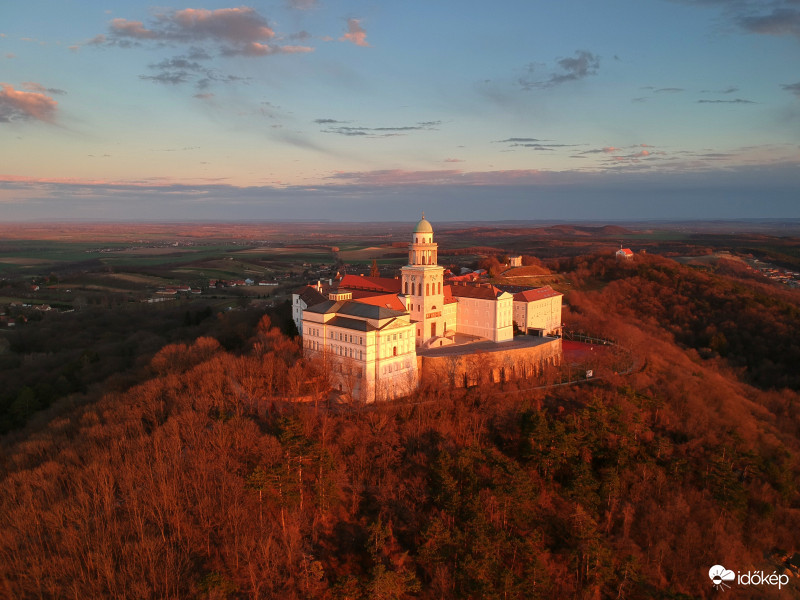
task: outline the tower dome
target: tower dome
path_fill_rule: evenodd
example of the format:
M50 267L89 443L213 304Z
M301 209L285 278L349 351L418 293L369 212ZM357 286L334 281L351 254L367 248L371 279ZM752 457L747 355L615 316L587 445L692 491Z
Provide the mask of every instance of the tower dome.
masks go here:
M417 224L413 232L414 233L428 233L433 234L433 229L429 221L425 217L423 211L422 218Z

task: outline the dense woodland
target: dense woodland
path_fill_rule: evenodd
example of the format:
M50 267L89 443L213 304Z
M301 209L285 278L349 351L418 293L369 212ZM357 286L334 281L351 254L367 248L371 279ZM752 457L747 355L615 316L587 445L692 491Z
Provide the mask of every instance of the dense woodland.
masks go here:
M368 407L328 406L325 370L301 360L299 345L265 318L235 345L208 335L162 347L143 367L137 384L109 392L97 401L55 403L42 419L4 437L0 462L0 596L11 598L630 598L711 598L715 593L707 575L710 565L781 572L783 556L800 550L800 409L797 374L798 297L732 271L700 272L659 257L643 257L624 265L600 254L565 263L574 286L565 318L572 327L612 337L640 357L638 372L587 384L513 393L494 385L458 392L432 382L406 401ZM736 598L799 598L797 578L786 588L736 588Z
M262 312L254 309L217 313L206 303L188 302L180 306L155 306L136 303L124 303L113 306L90 305L71 313L27 311L29 322L0 338L0 434L19 428L39 412L61 399L77 395L95 397L110 389L127 388L147 375L147 363L160 348L170 343L190 341L200 336L214 336L226 349L239 351L249 343ZM290 310L287 306L273 314L280 323L290 322Z

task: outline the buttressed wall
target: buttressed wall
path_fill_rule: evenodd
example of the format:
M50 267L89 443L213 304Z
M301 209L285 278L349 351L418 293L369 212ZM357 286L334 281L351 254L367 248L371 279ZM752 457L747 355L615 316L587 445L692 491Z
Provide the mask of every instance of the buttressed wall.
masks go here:
M440 355L419 355L417 359L422 384L441 384L453 387L468 387L482 383L508 381L538 377L547 365L560 365L562 357L562 345L560 337L535 346L517 347L485 351L476 347L474 352L468 352L469 345L464 347L465 353Z

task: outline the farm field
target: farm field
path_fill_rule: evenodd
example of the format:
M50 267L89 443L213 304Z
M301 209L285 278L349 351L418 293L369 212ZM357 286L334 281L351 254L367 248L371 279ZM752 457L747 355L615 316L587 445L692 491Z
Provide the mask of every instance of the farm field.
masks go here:
M407 225L402 223L364 224L265 223L245 224L73 224L25 224L0 226L0 274L5 286L39 285L38 298L48 300L47 286L63 302L66 291L150 294L163 286L186 285L201 288L213 280L262 279L279 283L283 289L312 280L332 277L338 272L367 273L374 259L384 276L394 276L406 260ZM548 267L558 269L558 261L589 252L612 251L621 245L630 246L636 253L647 252L676 257L699 266L710 265L726 255L748 257L791 267L800 266L800 245L795 237L786 236L787 223L774 226L781 235L771 235L766 225L760 223L755 234L736 224L727 224L728 232L720 233L721 224L647 224L643 227L615 225L521 225L440 223L437 228L441 264L455 268L476 267L485 257L523 254L547 262L547 266L528 266L504 271L497 281L517 285L559 284L557 276L547 277Z

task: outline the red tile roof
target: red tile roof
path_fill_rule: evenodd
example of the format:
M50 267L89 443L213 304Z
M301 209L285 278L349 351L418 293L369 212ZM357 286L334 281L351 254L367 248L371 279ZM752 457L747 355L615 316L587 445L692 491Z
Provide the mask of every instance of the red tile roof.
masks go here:
M473 272L462 275L454 276L450 276L446 279L449 281L454 282L476 281L480 279L480 277L476 272Z
M384 294L382 295L377 295L366 297L362 297L354 300L361 303L388 308L400 311L405 311L405 307L396 294Z
M374 277L351 275L348 274L343 277L339 284L340 287L352 290L368 290L386 293L400 293L402 283L400 279Z
M444 304L451 304L457 302L457 298L454 297L452 293L451 286L446 284L443 288Z
M514 294L514 302L530 302L564 295L561 293L556 291L550 286L544 286L544 287L527 290Z
M452 295L456 297L465 297L483 299L494 299L504 292L492 285L454 285L450 287Z

